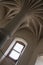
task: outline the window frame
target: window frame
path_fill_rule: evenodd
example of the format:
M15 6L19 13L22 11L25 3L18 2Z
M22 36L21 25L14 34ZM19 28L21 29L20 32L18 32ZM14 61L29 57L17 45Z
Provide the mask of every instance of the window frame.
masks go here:
M27 45L27 43L24 39L20 38L17 38L16 41L15 41L13 46L9 52L7 56L7 57L16 63L19 59L23 53ZM9 55L13 49L16 44L17 43L18 43L24 46L24 47L21 52L19 58L16 60L15 60L10 57L9 56ZM15 39L12 41L13 42ZM23 43L23 41L24 41L24 42Z
M27 43L25 39L18 37L14 37L16 38L13 38L9 46L6 50L2 57L1 56L0 62L4 60L5 57L10 57L8 56L11 50L15 44L16 41L20 41L24 43L25 45L25 47L21 55L22 57L22 55L25 50L27 46ZM19 59L17 62L18 64ZM14 59L9 59L12 60ZM15 62L14 61L14 63L15 63Z
M17 51L13 49L16 44L17 43L18 43L24 46L21 52L20 53L19 51L20 55L19 57L20 57L25 47L25 44L24 43L20 41L16 41L14 45L10 51L8 55L9 58L16 62L19 58L17 60L12 59L14 58L9 57L10 54L13 50L17 52L18 53Z

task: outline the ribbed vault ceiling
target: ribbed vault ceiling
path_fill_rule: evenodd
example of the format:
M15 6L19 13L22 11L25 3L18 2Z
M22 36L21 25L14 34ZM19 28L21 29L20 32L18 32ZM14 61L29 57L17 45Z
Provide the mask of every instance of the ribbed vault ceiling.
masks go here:
M9 23L9 21L13 19L21 10L25 10L23 11L27 13L26 14L24 18L24 20L20 26L18 30L22 29L27 27L38 39L41 39L43 36L43 0L4 0L0 1L0 22L1 20L0 24L6 25L3 23L7 23L5 24ZM4 27L2 26L0 25L0 27ZM3 21L5 22L2 22Z

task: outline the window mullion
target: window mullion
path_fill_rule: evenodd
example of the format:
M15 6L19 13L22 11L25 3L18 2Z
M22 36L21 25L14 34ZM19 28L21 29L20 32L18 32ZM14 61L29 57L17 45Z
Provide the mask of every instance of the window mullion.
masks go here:
M15 51L20 54L20 52L16 51L18 50L12 49Z

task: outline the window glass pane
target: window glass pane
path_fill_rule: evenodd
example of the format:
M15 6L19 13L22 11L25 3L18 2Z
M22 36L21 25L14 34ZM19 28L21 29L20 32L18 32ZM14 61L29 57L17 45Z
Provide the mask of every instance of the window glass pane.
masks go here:
M19 60L18 59L20 55L20 54L13 50L12 51L9 56L10 57L15 60Z
M39 56L36 61L35 65L43 65L43 56Z
M24 46L25 45L22 45L18 43L16 43L16 44L13 49L14 49L19 52L21 52Z

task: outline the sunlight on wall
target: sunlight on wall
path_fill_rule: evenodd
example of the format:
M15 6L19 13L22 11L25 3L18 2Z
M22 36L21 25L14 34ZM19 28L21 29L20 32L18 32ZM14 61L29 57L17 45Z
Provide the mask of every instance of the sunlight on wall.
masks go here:
M43 65L43 56L39 56L36 61L35 65Z

